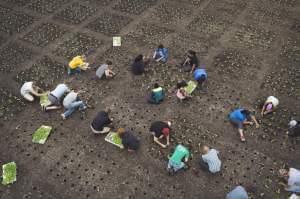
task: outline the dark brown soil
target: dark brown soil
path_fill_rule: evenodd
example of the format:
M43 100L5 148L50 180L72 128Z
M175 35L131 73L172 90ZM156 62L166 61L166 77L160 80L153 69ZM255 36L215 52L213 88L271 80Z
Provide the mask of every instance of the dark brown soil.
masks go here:
M277 170L286 166L300 168L299 138L291 139L284 135L291 117L300 119L300 44L299 34L300 2L295 0L161 0L22 0L0 0L0 137L0 165L14 160L18 167L17 182L9 186L0 186L0 199L71 198L118 198L122 199L159 198L191 198L212 199L225 198L226 193L238 184L257 186L257 193L251 193L252 198L280 199L289 196L280 184ZM23 81L34 80L45 89L53 89L58 83L67 82L71 88L85 90L84 99L92 106L83 113L77 111L67 121L62 121L60 115L63 110L44 113L37 102L29 103L21 98L19 91ZM115 128L124 127L131 129L141 140L141 149L135 154L129 154L105 142L103 136L94 136L90 130L89 124L97 112L108 107L111 109ZM204 92L196 90L192 99L185 103L179 103L174 96L174 87L177 81L191 79L190 74L180 73L175 64L189 48L198 52L201 63L207 68L209 80ZM88 60L96 67L110 58L118 75L112 80L92 81L95 68L76 76L68 77L66 68L70 58L83 53L88 54ZM170 48L170 59L168 64L150 64L145 75L135 77L130 74L129 65L138 53L148 54L159 42ZM236 131L227 120L228 113L236 107L246 107L255 110L261 126L258 130L253 127L246 128L247 143L240 142ZM169 177L166 171L168 153L179 143L190 143L193 147L189 170ZM221 174L212 175L201 171L197 163L200 156L200 148L204 143L219 150L223 165ZM154 145L148 131L151 121L167 119L173 121L171 148L162 149ZM146 105L145 98L154 82L160 83L168 91L167 98L160 106ZM262 119L259 114L261 103L270 95L278 96L280 103L277 112ZM36 145L31 142L33 132L42 124L52 126L54 130L44 145ZM122 47L112 47L112 36L122 36Z

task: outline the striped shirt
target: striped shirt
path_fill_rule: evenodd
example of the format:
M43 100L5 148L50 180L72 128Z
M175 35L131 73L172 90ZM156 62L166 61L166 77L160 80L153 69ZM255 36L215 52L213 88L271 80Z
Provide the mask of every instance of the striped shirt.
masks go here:
M208 153L204 155L202 155L202 157L203 161L207 163L209 167L209 170L211 173L215 173L220 171L221 167L221 162L219 158L218 157L218 153L219 153L218 151L214 149L210 149Z

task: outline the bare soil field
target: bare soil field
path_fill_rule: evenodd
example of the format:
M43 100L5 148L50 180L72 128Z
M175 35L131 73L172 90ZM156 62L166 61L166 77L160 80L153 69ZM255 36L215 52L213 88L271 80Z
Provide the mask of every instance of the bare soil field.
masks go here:
M289 195L280 184L277 171L285 166L300 168L300 138L290 139L285 134L290 117L300 119L300 1L292 0L121 0L0 0L0 165L14 160L17 165L17 182L8 186L0 186L0 199L61 199L65 198L80 199L140 199L144 198L155 199L214 199L225 198L226 194L237 185L254 185L258 190L250 198L283 199ZM77 112L64 122L61 118L62 111L42 112L38 102L28 103L21 96L19 91L22 83L32 80L46 90L53 89L58 83L65 82L72 88L86 91L83 97L91 107L83 112ZM174 86L179 80L192 78L190 74L181 72L175 65L189 48L195 50L208 72L207 92L196 91L190 101L179 103L173 93ZM90 123L97 112L110 107L115 128L124 127L131 129L141 141L141 149L134 154L123 151L104 141L104 136L91 134ZM67 75L67 67L71 57L88 52L89 61L96 67L110 58L118 75L112 80L92 80L96 68L71 77ZM161 43L170 49L170 58L167 64L150 64L143 76L133 76L130 71L130 63L139 53L146 54ZM259 129L248 127L245 134L247 142L241 143L236 131L226 117L236 107L247 107L254 110L261 125ZM167 156L177 143L189 144L193 146L190 168L173 176L167 174ZM200 170L198 163L201 154L199 148L205 144L219 150L223 165L220 173L213 175ZM167 119L172 121L171 147L163 150L154 144L149 132L150 122ZM148 105L144 98L156 81L167 90L167 99L161 105ZM274 114L261 118L259 105L271 94L280 99L279 108ZM53 126L53 131L44 145L32 144L32 133L42 125ZM122 36L122 47L112 47L112 36Z

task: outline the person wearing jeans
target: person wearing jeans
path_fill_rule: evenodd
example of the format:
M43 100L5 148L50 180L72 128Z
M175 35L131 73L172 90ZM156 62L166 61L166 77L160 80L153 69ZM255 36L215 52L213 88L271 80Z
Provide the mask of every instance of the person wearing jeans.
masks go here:
M77 110L79 110L81 111L87 108L86 104L82 101L80 99L78 96L78 93L71 91L64 99L63 104L65 109L66 109L64 113L61 115L63 119L64 119L68 118L71 114Z

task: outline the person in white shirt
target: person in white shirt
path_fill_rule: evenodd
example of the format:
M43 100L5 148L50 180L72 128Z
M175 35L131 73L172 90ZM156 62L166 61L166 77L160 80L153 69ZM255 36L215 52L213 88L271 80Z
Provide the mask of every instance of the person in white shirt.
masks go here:
M61 115L64 120L68 118L71 114L77 110L77 109L81 111L86 109L87 107L87 105L80 99L78 95L80 92L80 91L76 93L77 92L72 91L64 98L63 103L63 105L65 109L65 112L62 114Z
M42 92L42 88L41 90L37 85L36 87L35 82L31 81L29 82L25 82L22 86L20 90L21 95L28 101L32 102L34 101L34 97L38 97L42 95L44 94L42 93L39 93L40 90Z
M281 177L286 178L287 178L287 185L285 189L287 191L291 192L295 192L300 193L300 170L298 170L294 168L290 168L289 171L285 169L280 169L279 172Z
M273 96L269 96L265 102L261 111L261 115L263 116L274 111L275 111L275 110L279 104L279 100L277 98Z

